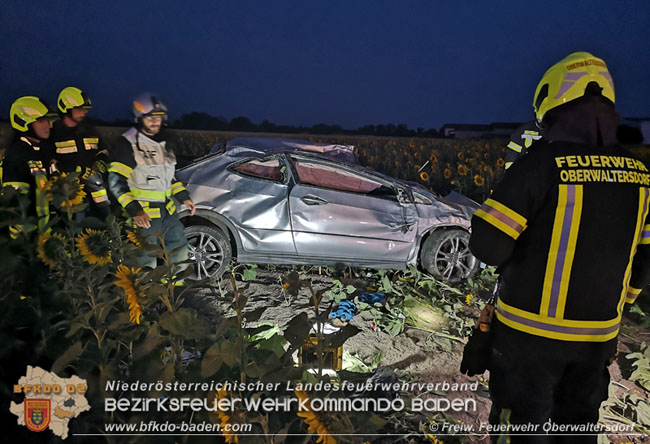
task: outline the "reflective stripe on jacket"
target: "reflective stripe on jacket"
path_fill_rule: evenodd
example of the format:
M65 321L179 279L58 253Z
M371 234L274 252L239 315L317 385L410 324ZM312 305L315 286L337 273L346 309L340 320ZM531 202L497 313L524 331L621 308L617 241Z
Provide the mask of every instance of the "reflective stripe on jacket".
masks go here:
M505 158L505 168L507 169L518 159L526 154L534 143L541 141L542 137L541 129L534 120L523 124L511 135L510 140L506 147L507 147Z
M176 196L181 202L190 198L184 186L174 178L176 161L174 153L167 145L167 141L162 139L164 133L158 138L151 138L134 128L132 128L123 134L123 138L116 148L114 158L109 167L109 186L118 201L127 211L131 216L135 216L138 212L143 211L151 217L160 217L160 210L163 206L169 214L173 214L177 208L171 197Z
M48 180L43 160L43 153L39 146L26 137L21 137L14 144L7 148L3 162L3 186L12 186L21 193L29 195L34 206L35 214L38 219L38 228L42 231L49 220L50 211L49 202L43 190L44 185ZM17 226L10 230L13 234L22 231L21 227Z

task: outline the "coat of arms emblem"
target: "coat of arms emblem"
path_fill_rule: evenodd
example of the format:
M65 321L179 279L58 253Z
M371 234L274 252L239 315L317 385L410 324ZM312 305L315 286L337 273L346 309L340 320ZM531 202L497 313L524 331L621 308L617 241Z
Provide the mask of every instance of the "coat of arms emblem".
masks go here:
M25 413L25 423L29 430L38 432L47 429L51 418L51 399L25 399L24 405Z

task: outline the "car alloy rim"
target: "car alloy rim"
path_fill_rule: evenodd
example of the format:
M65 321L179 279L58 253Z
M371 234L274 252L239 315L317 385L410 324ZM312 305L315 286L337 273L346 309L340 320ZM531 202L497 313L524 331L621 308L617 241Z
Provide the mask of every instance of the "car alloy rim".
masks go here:
M189 259L195 261L196 265L196 274L198 279L214 276L220 268L224 259L224 255L218 241L212 236L206 233L201 232L188 235Z
M436 253L434 266L445 280L458 279L462 279L468 277L474 267L476 259L471 253L467 244L464 240L459 237L450 237L443 242Z

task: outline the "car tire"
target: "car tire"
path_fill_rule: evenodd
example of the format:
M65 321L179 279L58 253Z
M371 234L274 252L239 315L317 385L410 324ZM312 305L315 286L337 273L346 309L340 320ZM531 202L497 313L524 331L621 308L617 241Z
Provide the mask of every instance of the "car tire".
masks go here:
M221 278L232 259L232 249L228 236L219 228L202 225L195 225L184 228L185 234L189 245L189 258L194 261L195 270L194 279L204 279L210 277Z
M420 257L422 266L425 270L439 280L445 281L450 284L455 284L472 277L478 268L479 262L471 253L469 249L469 233L460 229L444 229L435 231L426 239L421 249Z

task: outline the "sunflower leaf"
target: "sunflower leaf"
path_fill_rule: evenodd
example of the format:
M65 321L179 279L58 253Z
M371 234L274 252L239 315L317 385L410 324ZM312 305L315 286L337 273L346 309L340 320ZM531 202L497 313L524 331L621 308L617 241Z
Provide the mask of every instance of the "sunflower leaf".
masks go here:
M188 339L193 339L200 338L210 333L202 322L198 321L190 310L185 308L182 308L175 313L167 312L161 315L159 323L162 328L175 335Z
M148 331L142 343L138 344L135 348L133 354L133 358L136 360L141 358L147 355L155 349L164 339L157 325L153 325Z
M57 373L64 369L67 365L79 358L84 351L84 347L80 341L77 341L62 354L52 365L51 370L53 373Z
M205 378L209 377L216 373L222 367L223 361L221 354L220 345L217 343L210 346L203 357L201 361L201 376Z
M307 342L311 325L307 313L303 312L291 319L288 324L286 329L284 331L284 336L294 348L299 348Z
M77 317L72 321L70 325L70 329L66 335L66 337L70 337L75 335L80 329L88 327L89 320L93 313L92 312L88 312Z

